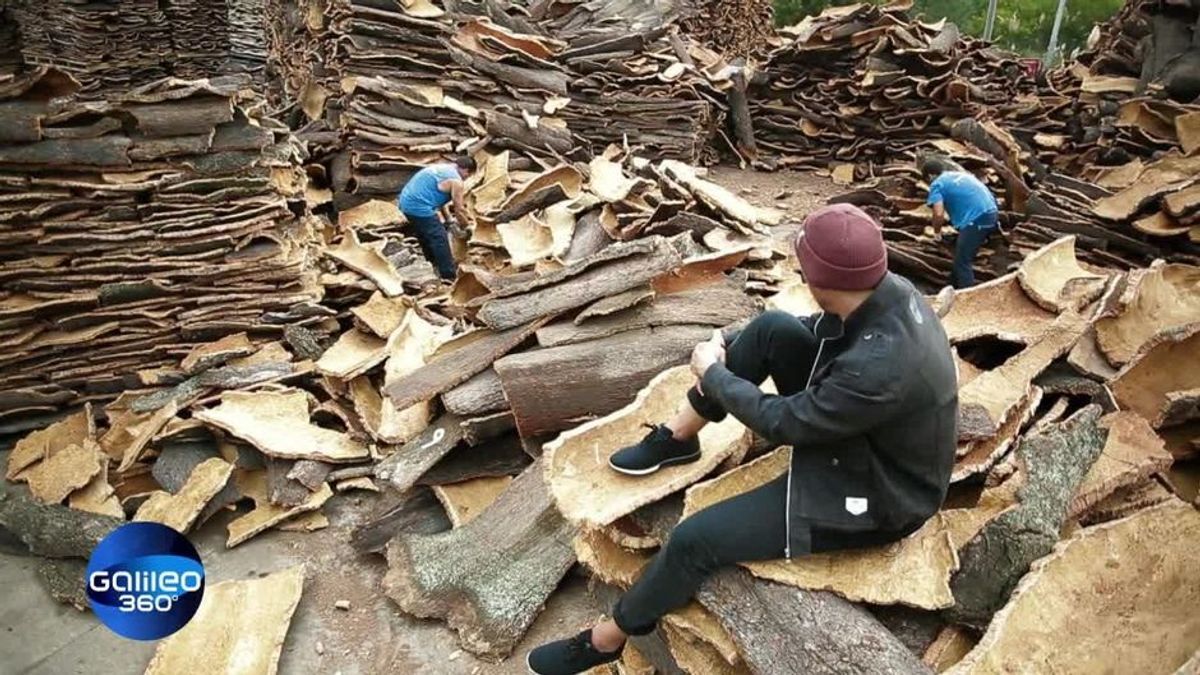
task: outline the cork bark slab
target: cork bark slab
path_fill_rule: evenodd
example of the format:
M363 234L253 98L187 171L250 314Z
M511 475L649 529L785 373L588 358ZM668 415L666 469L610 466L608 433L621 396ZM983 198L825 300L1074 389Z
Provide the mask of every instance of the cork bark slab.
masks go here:
M315 426L309 422L307 394L299 390L245 392L231 391L223 394L219 405L211 409L194 411L194 417L248 442L267 455L288 459L310 459L335 463L362 460L369 456L368 447L345 434Z
M960 415L959 436L960 441L984 440L996 434L1002 425L1017 409L1027 394L1029 383L1051 363L1071 349L1087 327L1087 320L1077 314L1066 312L1044 331L1038 340L1000 366L977 377L959 390Z
M254 500L255 508L248 513L230 522L228 526L227 548L231 548L268 529L301 514L317 510L333 495L332 490L328 484L324 484L303 503L292 507L273 504L269 501L267 482L265 471L254 471L238 473L238 486L243 494Z
M234 469L233 465L220 458L212 458L202 462L193 469L181 489L175 494L163 491L155 492L138 510L132 520L157 522L168 526L180 532L187 532L207 505L226 485Z
M1167 469L1173 463L1173 458L1166 450L1163 441L1144 418L1134 412L1120 411L1108 415L1101 419L1101 425L1109 431L1103 451L1084 478L1070 506L1069 516L1077 517L1118 490L1141 482L1154 473Z
M921 660L933 671L937 673L943 673L961 661L975 646L977 642L973 636L963 629L955 626L946 626L939 633L936 639L926 650Z
M990 437L960 444L951 477L951 482L958 482L990 470L1008 451L1016 441L1023 427L1031 420L1042 400L1043 392L1041 388L1031 384L1016 410L1005 419L996 432Z
M383 294L389 297L399 296L404 294L403 279L390 262L377 250L360 242L356 230L348 230L338 246L325 248L323 253L372 281Z
M297 566L257 579L226 581L206 586L204 596L195 616L181 630L160 643L146 671L146 675L175 675L179 673L275 674L293 614L301 597L304 581L304 566Z
M108 457L102 452L94 440L86 439L80 444L51 450L47 458L26 470L23 475L28 482L30 491L34 498L46 504L57 504L62 502L69 494L85 486L100 473L108 461Z
M1024 291L1015 273L954 293L952 306L941 320L951 343L955 344L976 338L990 336L1022 344L1031 344L1048 328L1055 318L1055 313L1038 306Z
M558 508L569 521L587 527L600 527L699 480L731 455L749 446L751 435L732 415L719 423L707 425L700 433L701 458L692 463L665 468L649 476L632 477L617 473L608 466L609 456L621 448L640 441L647 431L643 424L659 424L673 415L695 380L687 367L680 366L662 372L640 391L633 402L617 411L564 433L546 445L546 479Z
M512 481L510 476L478 478L457 483L433 486L434 494L444 507L453 527L459 527L474 519L496 500Z
M511 653L576 558L570 544L576 530L556 512L543 479L544 468L539 460L512 482L490 507L472 521L450 531L431 535L400 533L387 544L388 571L383 582L384 591L403 611L419 617L444 619L458 633L461 647L485 658L500 659Z
M99 472L83 487L70 494L68 498L68 504L70 508L124 519L125 515L114 489L108 478L109 465L107 461L103 461Z
M1172 410L1172 393L1188 391L1200 380L1200 322L1189 327L1161 334L1143 346L1139 353L1111 381L1112 392L1120 404L1144 417L1156 428L1162 427Z
M371 295L368 301L351 309L357 325L378 337L386 339L400 326L409 309L407 302L402 298L389 298L377 291Z
M115 415L110 414L109 422L110 428L100 439L100 446L109 457L119 460L116 472L123 473L137 461L149 442L175 415L178 406L175 401L170 401L153 412L135 412L131 410L120 411Z
M933 610L949 606L953 601L948 582L951 575L959 566L956 551L940 515L936 515L922 529L898 542L881 547L816 554L785 560L744 563L745 567L758 577L810 590L830 591L850 600L880 604L901 604ZM785 447L713 479L688 488L685 500L684 517L758 487L784 474L791 459L791 449Z
M214 342L197 345L180 363L180 368L190 376L213 367L219 366L235 358L247 356L253 353L256 349L255 345L251 343L245 332L228 335Z
M1091 404L1066 420L1039 434L1025 436L1015 452L1017 475L1007 482L1017 481L1016 504L988 522L960 552L961 567L950 581L956 604L946 612L952 621L974 626L984 626L996 610L1003 606L1012 590L1033 561L1047 554L1057 541L1071 502L1083 478L1099 455L1105 443L1105 432L1098 424L1100 408Z
M17 442L9 454L6 467L5 478L11 481L21 481L27 479L21 475L25 470L46 458L51 451L74 445L82 445L85 439L95 438L95 428L90 404L86 404L82 409L43 429L32 432Z
M386 340L371 333L353 328L340 335L336 342L325 351L316 363L317 370L322 374L342 379L349 380L368 371L384 361L388 354L388 344Z
M1095 325L1098 345L1111 364L1118 367L1127 363L1155 336L1200 320L1200 267L1177 264L1154 266L1142 276L1132 300L1117 316L1100 318Z
M1177 499L1123 519L1086 529L1056 546L1053 553L1035 563L1003 610L997 613L977 647L950 672L956 675L1023 672L1079 672L1173 673L1192 656L1200 639L1200 570L1195 563L1200 553L1200 512Z
M1076 237L1070 236L1061 238L1029 255L1018 270L1017 277L1021 287L1035 303L1047 310L1058 313L1064 310L1077 308L1095 299L1103 292L1107 277L1090 272L1082 267L1076 258L1075 249Z

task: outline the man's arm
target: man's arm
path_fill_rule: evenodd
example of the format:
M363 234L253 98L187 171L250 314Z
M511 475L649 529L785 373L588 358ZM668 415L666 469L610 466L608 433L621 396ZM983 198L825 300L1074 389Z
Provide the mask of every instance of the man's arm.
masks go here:
M465 192L463 181L454 179L443 181L438 188L444 192L449 192L451 196L451 208L455 218L461 226L465 226L469 224L469 220L465 206L464 194Z
M733 374L722 363L715 363L707 369L702 379L703 395L719 402L725 410L752 430L774 442L799 446L832 442L858 435L892 416L904 402L895 385L896 379L879 373L872 377L855 377L836 371L813 387L790 396L766 394L758 386Z
M944 202L940 200L933 204L932 205L932 227L936 230L942 226L945 221L945 211Z

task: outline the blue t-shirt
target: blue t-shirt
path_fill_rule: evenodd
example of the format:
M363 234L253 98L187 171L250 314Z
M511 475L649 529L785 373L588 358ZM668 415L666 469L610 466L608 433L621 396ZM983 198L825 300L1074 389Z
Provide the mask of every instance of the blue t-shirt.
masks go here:
M443 181L460 179L456 165L447 163L431 165L420 170L405 184L398 198L398 205L403 214L420 217L431 217L451 200L451 193L440 190L437 186Z
M996 199L986 185L973 175L965 172L949 171L941 173L931 184L927 203L930 207L942 201L952 227L959 230L971 225L983 215L997 212L998 208Z

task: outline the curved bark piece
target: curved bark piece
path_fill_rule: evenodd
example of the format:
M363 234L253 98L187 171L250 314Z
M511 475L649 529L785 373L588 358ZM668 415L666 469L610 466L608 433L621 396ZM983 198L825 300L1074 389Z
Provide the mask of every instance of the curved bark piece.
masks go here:
M830 591L849 600L882 605L897 603L925 609L941 609L954 603L948 581L959 564L953 541L939 513L919 531L894 544L858 550L816 554L791 559L748 563L742 565L758 577L810 590ZM791 459L791 448L784 447L713 479L692 486L686 492L684 518L707 507L758 487L785 473Z
M960 444L951 477L951 482L958 482L988 471L1000 461L1017 440L1022 429L1032 418L1041 402L1043 395L1043 389L1031 384L1018 406L998 428L991 437Z
M1111 389L1118 402L1147 419L1156 428L1162 427L1172 413L1173 393L1187 391L1195 387L1200 378L1200 323L1161 334L1143 346L1140 352L1111 380Z
M1092 404L1043 433L1025 437L1016 450L1019 476L1010 480L1021 480L1017 495L1017 505L990 521L961 551L961 568L951 581L956 604L946 612L953 621L973 626L984 626L996 610L1000 608L1033 561L1047 554L1058 540L1060 530L1080 484L1105 445L1105 432L1098 425L1100 408Z
M1163 441L1145 419L1136 413L1129 411L1120 411L1108 415L1100 420L1100 425L1108 430L1108 435L1102 452L1083 479L1071 503L1069 513L1070 517L1076 518L1120 489L1140 483L1155 473L1166 470L1173 462L1173 458L1166 450Z
M133 521L149 521L162 523L184 534L188 531L211 500L224 489L234 469L233 465L220 458L213 457L200 463L192 470L183 486L174 494L163 491L152 494L148 500L141 505L134 517Z
M955 344L979 337L994 336L1007 341L1030 345L1054 321L1055 313L1039 306L1025 293L1015 273L954 293L952 305L942 321L951 343Z
M307 393L297 390L284 391L224 392L219 405L211 409L195 411L194 417L229 433L250 443L267 455L289 459L311 459L335 463L363 460L369 456L368 448L345 434L315 426L309 420Z
M122 519L73 509L64 506L40 504L28 496L18 494L13 491L6 492L0 491L0 530L10 533L23 543L35 555L58 558L65 557L87 558L104 537L126 522Z
M749 446L751 433L730 415L720 423L707 425L700 433L701 458L692 463L665 468L651 475L636 478L613 472L607 463L612 453L641 439L645 434L644 424L658 424L672 415L696 379L685 365L661 372L641 390L633 402L619 410L566 432L544 447L546 479L558 508L569 521L588 527L605 526L647 504L651 503L700 479L715 468L730 455Z
M22 473L43 460L54 450L65 448L72 445L82 445L86 439L94 439L96 434L91 405L86 403L80 410L42 429L32 432L17 442L8 455L6 467L5 478L10 481L19 481L26 480Z
M1047 310L1057 313L1067 309L1078 309L1083 305L1096 299L1104 290L1107 277L1090 272L1079 265L1075 252L1076 236L1068 236L1057 240L1029 255L1016 273L1021 287L1035 303Z
M220 582L207 587L199 608L191 621L178 632L160 642L146 671L146 675L172 675L183 672L229 673L236 672L275 674L292 617L301 597L304 583L304 565L298 565L261 578Z
M956 675L1008 672L1100 672L1114 668L1131 673L1171 673L1190 659L1200 641L1200 569L1194 564L1200 553L1200 512L1180 500L1172 500L1124 519L1087 529L1055 547L1053 554L1037 561L1015 591L1011 600L993 619L981 642L950 672Z
M1112 365L1119 367L1129 362L1146 343L1156 335L1200 320L1200 267L1176 264L1154 266L1141 278L1132 301L1117 316L1100 318L1095 325L1098 345Z
M386 547L389 570L382 583L386 594L404 611L422 618L443 618L457 632L462 648L485 658L502 659L513 650L575 559L571 544L576 529L556 512L543 479L544 466L539 460L514 481L489 508L472 521L449 532L431 535L399 534Z
M1066 312L1044 331L1036 341L1000 366L980 374L959 390L960 413L959 441L976 441L989 439L999 432L1000 428L1019 407L1028 392L1029 383L1056 359L1069 351L1079 339L1088 326L1087 320L1072 312Z

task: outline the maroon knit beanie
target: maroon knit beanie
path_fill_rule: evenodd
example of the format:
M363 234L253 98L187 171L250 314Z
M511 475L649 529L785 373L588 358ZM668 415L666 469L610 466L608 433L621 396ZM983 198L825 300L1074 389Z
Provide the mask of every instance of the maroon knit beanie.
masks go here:
M809 285L822 288L842 290L867 290L875 287L887 272L887 254L879 225L867 214L855 206L848 204L834 204L817 209L806 218L797 235L795 249L805 280Z

